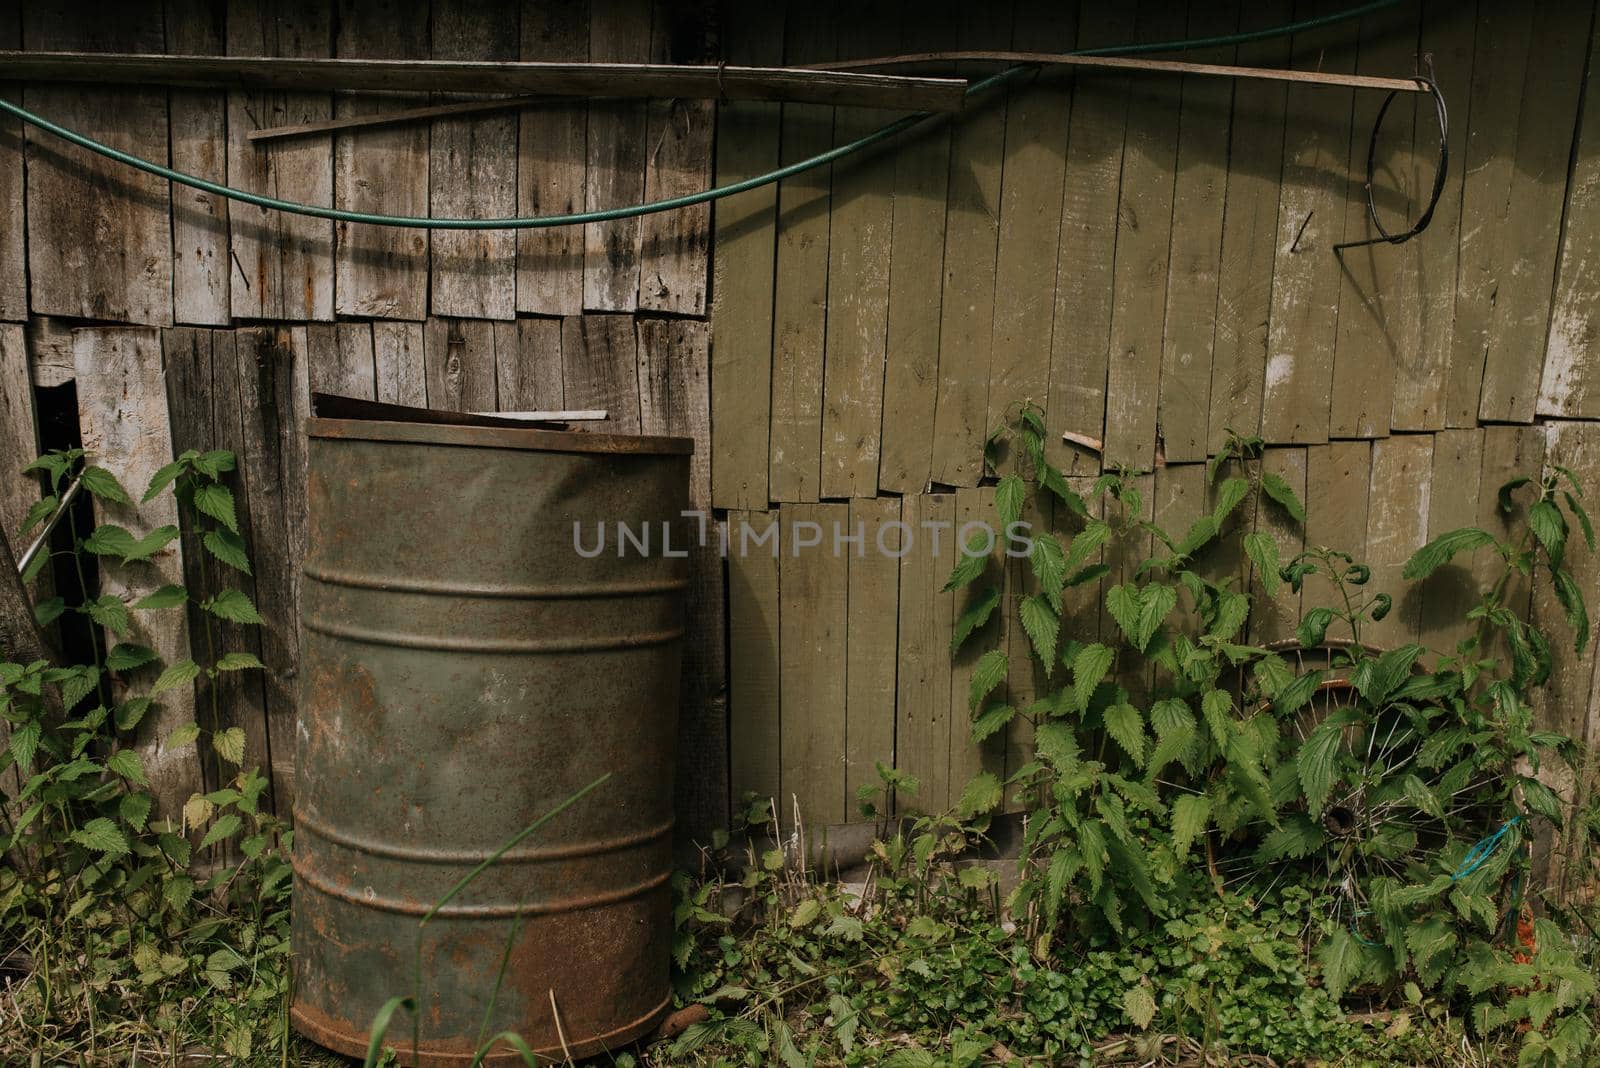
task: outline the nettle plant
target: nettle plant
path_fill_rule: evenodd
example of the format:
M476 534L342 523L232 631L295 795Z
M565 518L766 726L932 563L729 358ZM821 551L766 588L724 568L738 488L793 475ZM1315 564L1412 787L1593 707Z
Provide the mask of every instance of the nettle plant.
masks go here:
M70 614L86 617L90 658L80 664L0 663L0 712L10 727L10 743L0 757L0 774L14 774L21 788L0 809L0 940L28 948L33 960L32 981L14 988L23 1021L36 1027L40 1048L112 1014L152 1019L159 1030L245 1057L287 976L289 867L284 851L290 834L264 803L268 779L245 765L245 734L238 726L225 727L213 685L208 724L184 723L158 741L165 753L180 752L206 740L222 766L236 769L225 786L192 796L179 812L158 812L142 753L151 749L147 721L164 696L225 672L262 669L256 656L240 651L164 664L153 649L134 640L136 614L201 609L208 651L216 649L215 623L259 624L262 620L244 591L228 587L201 598L179 585L164 585L138 596L86 595L74 604L59 596L39 602L35 615L45 627ZM207 551L227 567L246 574L251 570L226 477L236 466L233 453L188 451L154 476L142 499L147 503L169 491ZM25 470L44 474L49 492L26 516L24 535L54 515L74 479L98 501L131 509L133 501L114 476L76 449L42 455ZM70 507L63 516L71 541L66 549L80 589L90 590L87 554L128 566L152 558L181 535L171 524L137 538L122 526L105 522L83 535ZM219 999L202 1015L184 1000L196 993L230 990L245 975L255 979L242 1003ZM48 949L62 943L64 929L85 956L51 961ZM37 579L49 554L39 554L23 578Z
M1575 522L1593 552L1594 538L1575 478L1565 469L1511 481L1500 491L1499 508L1510 520L1526 496L1525 521L1507 540L1475 527L1449 532L1416 551L1403 577L1421 581L1465 552L1493 552L1502 569L1467 615L1474 633L1442 656L1411 643L1384 651L1364 644L1364 630L1394 609L1393 594L1370 589L1371 568L1340 551L1316 546L1285 561L1270 531L1243 532L1240 507L1260 499L1287 522L1304 523L1305 509L1285 481L1261 469L1262 441L1233 435L1207 471L1214 505L1180 537L1145 519L1137 479L1124 471L1102 474L1085 501L1046 459L1042 415L1025 408L989 438L990 464L1010 466L994 490L1001 525L1019 522L1033 494L1051 494L1077 530L1068 537L1034 529L1029 564L1037 589L1016 604L1032 663L1014 664L1002 648L982 655L968 693L972 739L980 744L1019 720L1032 725L1035 757L1004 778L985 772L962 795L989 811L1010 791L1027 809L1021 882L1009 902L1046 958L1053 939L1127 939L1202 895L1322 878L1338 902L1337 925L1320 946L1324 981L1332 994L1410 982L1442 999L1467 1002L1480 1029L1526 1019L1525 1055L1566 1064L1591 1041L1585 1006L1596 988L1556 929L1523 914L1535 887L1529 844L1540 826L1584 834L1537 773L1552 757L1576 764L1573 739L1535 726L1531 702L1551 670L1550 638L1516 613L1506 598L1518 578L1547 575L1580 650L1589 636L1582 594L1566 568L1567 534ZM958 650L1000 607L1001 593L976 581L991 570L982 539L974 539L946 584L964 599L953 642ZM1288 642L1251 641L1253 606L1315 576L1317 597ZM1091 598L1098 582L1110 630L1071 634L1062 619L1100 613ZM1005 684L1025 670L1044 680L1037 700L1017 708ZM1519 919L1523 931L1511 955L1502 945Z

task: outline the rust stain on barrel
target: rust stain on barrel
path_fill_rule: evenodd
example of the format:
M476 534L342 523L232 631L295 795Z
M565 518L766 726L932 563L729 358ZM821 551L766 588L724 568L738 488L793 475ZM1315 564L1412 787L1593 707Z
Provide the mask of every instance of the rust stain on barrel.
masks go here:
M514 1030L538 1052L564 1057L550 1006L553 990L569 1049L578 1058L630 1041L653 1028L669 1005L671 801L687 559L663 554L577 554L572 524L672 528L673 545L687 545L688 440L437 423L312 418L307 424L309 530L303 601L301 697L297 741L293 1019L307 1037L348 1055L364 1055L371 1021L388 998L410 994L419 920L463 877L514 834L606 771L610 780L502 858L423 928L420 1055L412 1059L409 1017L397 1016L389 1039L402 1064L466 1065L489 1012L488 1035ZM503 1044L485 1064L521 1064ZM502 958L509 962L492 1012L489 999Z

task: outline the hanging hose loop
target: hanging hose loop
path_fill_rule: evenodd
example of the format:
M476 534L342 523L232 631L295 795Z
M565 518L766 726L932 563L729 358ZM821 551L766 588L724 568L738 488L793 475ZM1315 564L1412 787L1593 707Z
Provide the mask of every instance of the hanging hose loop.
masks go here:
M1431 194L1424 210L1407 230L1397 233L1387 231L1379 216L1376 200L1376 167L1378 143L1385 117L1399 91L1392 91L1386 95L1374 122L1369 142L1366 169L1365 188L1369 220L1378 236L1335 244L1332 249L1337 256L1346 249L1381 244L1403 244L1427 228L1441 199L1448 172L1449 156L1448 134L1449 128L1448 111L1444 97L1432 75L1430 61L1428 74L1417 74L1413 79L1430 94L1435 104L1439 138L1437 162Z

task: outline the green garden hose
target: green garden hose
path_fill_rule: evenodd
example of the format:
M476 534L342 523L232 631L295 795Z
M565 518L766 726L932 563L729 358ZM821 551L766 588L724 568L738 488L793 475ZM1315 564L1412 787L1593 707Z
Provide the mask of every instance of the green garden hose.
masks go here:
M806 159L751 178L689 194L641 204L557 215L473 219L400 216L352 211L290 201L245 191L182 172L115 148L46 119L0 97L0 110L48 133L114 161L160 178L232 200L266 209L343 222L395 227L458 230L536 229L607 222L690 207L769 185L833 162L893 138L935 116L925 111L909 115L855 140ZM1202 38L1077 50L1073 55L1104 56L1191 50L1227 46L1300 33L1356 18L1393 6L1400 0L1376 0L1352 8L1272 28ZM965 94L969 99L1002 85L1023 74L1038 69L1034 64L1007 69L969 85Z

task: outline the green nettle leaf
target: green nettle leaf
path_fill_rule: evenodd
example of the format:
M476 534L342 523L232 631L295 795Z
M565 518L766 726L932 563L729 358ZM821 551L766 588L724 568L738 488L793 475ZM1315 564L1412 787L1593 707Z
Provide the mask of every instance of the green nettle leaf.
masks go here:
M191 459L195 470L214 479L219 478L222 474L235 469L236 459L235 454L227 450L212 450Z
M118 643L106 656L106 666L113 671L131 671L158 659L155 651L143 645L132 643Z
M1279 585L1280 553L1278 543L1273 535L1265 531L1253 531L1243 537L1243 548L1254 566L1256 576L1267 597L1276 597Z
M1067 588L1075 588L1086 583L1099 580L1110 573L1110 567L1103 563L1098 563L1084 567L1068 576L1063 585Z
M1213 689L1203 693L1201 703L1202 715L1211 731L1213 739L1219 747L1225 747L1234 734L1233 705L1232 697L1225 691Z
M67 608L63 597L56 596L40 602L35 606L34 615L36 622L42 627L47 627L62 615ZM36 559L43 559L45 555L41 553ZM24 576L25 583L33 581Z
M142 498L142 503L147 503L155 498L183 472L186 463L180 459L162 467L153 475Z
M85 604L82 609L92 620L118 636L126 633L129 626L129 615L127 605L114 595L106 594Z
M1562 804L1557 794L1540 780L1527 776L1522 776L1518 780L1522 789L1523 801L1527 808L1549 820L1552 824L1559 827L1563 824Z
M96 690L100 677L99 669L91 666L71 669L71 675L61 681L61 690L63 706L66 711L70 711L83 701L88 695Z
M1006 704L996 704L990 706L974 719L971 728L971 737L973 742L980 743L993 736L1006 727L1016 714L1016 708Z
M957 652L974 632L985 625L1001 600L1001 593L998 587L988 587L968 604L956 621L952 636L951 648L952 652Z
M13 729L8 747L18 767L24 771L29 770L41 738L42 728L39 722L33 721Z
M968 698L970 711L975 712L982 704L985 698L1003 682L1008 672L1009 662L1005 653L1000 650L991 650L983 655L975 666L970 680Z
M999 805L1003 797L1003 787L999 779L992 773L984 772L975 777L967 783L956 806L959 814L965 819L989 812Z
M252 574L251 568L244 542L240 536L224 528L207 531L202 540L204 546L214 557L230 567L246 574Z
M244 732L241 727L232 727L212 735L212 746L220 758L235 766L241 766L244 759L246 740Z
M1437 819L1444 819L1444 808L1438 796L1421 778L1414 774L1407 774L1402 783L1406 801L1420 811Z
M1137 765L1143 766L1146 739L1142 713L1133 704L1119 703L1109 706L1104 713L1104 723L1108 733Z
M1060 628L1060 620L1048 600L1043 595L1034 595L1023 599L1019 608L1020 620L1034 650L1042 662L1047 675L1052 675L1056 661L1056 651Z
M1209 515L1204 515L1195 520L1183 540L1173 547L1175 557L1188 558L1219 535L1220 527L1216 519Z
M180 911L186 908L194 893L195 887L193 880L187 876L179 875L167 879L163 886L163 899L172 909Z
M1568 530L1565 518L1554 502L1549 500L1540 500L1533 505L1528 514L1528 523L1535 536L1546 551L1552 564L1558 566L1562 563Z
M1042 534L1034 538L1029 557L1030 565L1044 595L1059 613L1061 605L1061 595L1066 574L1065 565L1065 554L1060 543L1052 534Z
M1087 563L1089 559L1110 538L1111 530L1108 524L1101 520L1091 520L1077 535L1073 537L1069 546L1063 570L1068 573L1075 571Z
M1451 961L1451 952L1456 948L1457 936L1452 926L1441 915L1434 915L1424 922L1412 925L1406 931L1405 940L1419 977L1431 986L1441 978Z
M1589 622L1583 594L1569 572L1561 568L1552 568L1551 572L1555 593L1564 610L1567 623L1573 633L1575 651L1581 653L1587 642L1589 634Z
M228 813L217 819L204 837L200 845L201 850L219 842L230 838L238 832L242 824L241 817L234 813Z
M949 592L967 585L984 573L990 562L990 556L982 550L988 545L992 550L991 540L988 534L979 534L970 539L959 560L950 575L941 592Z
M1359 945L1349 931L1341 927L1335 930L1319 949L1318 954L1323 970L1324 985L1330 996L1336 1000L1341 999L1361 970L1362 960Z
M1170 761L1183 759L1189 754L1195 738L1197 725L1192 712L1185 701L1174 698L1167 698L1156 702L1150 709L1149 719L1157 737L1157 742L1149 760L1148 771L1150 775L1157 775Z
M99 817L89 821L81 828L69 836L72 841L77 843L108 857L120 857L129 853L129 845L124 835L111 818Z
M1332 608L1320 606L1311 609L1305 613L1296 631L1296 635L1302 647L1308 648L1321 644L1326 637L1326 633L1334 618Z
M124 562L148 559L179 537L180 532L177 526L167 525L155 529L136 541L129 551L124 554Z
M1148 987L1139 984L1129 988L1123 995L1122 1006L1125 1013L1139 1030L1147 1030L1155 1017L1157 1009L1156 1002Z
M1078 651L1073 661L1073 696L1076 710L1086 709L1095 689L1106 675L1114 660L1114 652L1103 644L1091 643Z
M138 831L145 831L153 802L150 794L143 793L130 793L123 796L118 803L118 813L121 819Z
M1217 597L1214 618L1207 631L1208 635L1226 641L1231 640L1243 626L1248 617L1250 609L1249 599L1242 594L1231 590L1222 590Z
M176 662L167 667L157 679L150 692L153 696L190 683L199 675L200 669L197 663L192 660L187 659Z
M142 720L153 703L148 697L133 697L122 703L117 707L115 715L115 723L117 730L125 732L134 730Z
M215 668L219 671L234 671L250 669L264 669L265 665L254 654L247 652L231 652L223 655L216 663Z
M1231 476L1222 483L1217 492L1217 500L1212 513L1212 518L1219 528L1232 512L1250 493L1250 483L1245 479Z
M248 624L259 624L263 621L249 597L238 589L225 589L203 604L207 611L220 618L234 622Z
M1407 580L1417 580L1425 578L1441 567L1449 563L1457 554L1496 544L1495 537L1482 529L1469 527L1447 532L1432 540L1414 553L1403 568L1402 576Z
M1300 747L1295 759L1296 770L1310 813L1319 816L1328 797L1337 773L1338 757L1343 743L1343 729L1339 726L1325 723L1314 730Z
M1203 834L1209 822L1211 809L1210 799L1202 794L1184 794L1175 800L1172 806L1172 847L1176 855L1181 859L1185 856L1191 844Z
M1139 593L1139 608L1135 634L1131 636L1135 646L1141 653L1145 650L1156 632L1177 604L1178 594L1176 587L1163 584L1151 583Z
M1047 874L1046 893L1046 911L1052 917L1058 912L1060 905L1065 899L1067 890L1073 878L1082 866L1082 858L1076 849L1067 847L1055 850Z
M1305 523L1306 513L1303 505L1287 482L1280 476L1274 473L1268 472L1262 475L1261 488L1267 497L1284 509L1286 513L1298 523Z
M125 557L134 549L137 543L131 533L119 525L106 523L99 525L82 543L84 549L97 555Z
M1008 527L1020 520L1026 495L1026 486L1020 475L1012 473L1002 477L995 490L995 506L1003 527Z
M166 749L173 750L179 749L193 743L200 736L200 727L196 724L192 722L178 726L172 731L163 744Z
M228 487L215 483L199 487L194 493L193 500L196 510L219 521L234 534L239 534L233 496Z
M1123 632L1131 641L1138 630L1141 605L1139 589L1131 584L1119 584L1106 589L1105 602L1107 609Z
M121 749L112 754L106 761L107 770L141 785L149 785L144 769L142 760L136 751L129 749Z
M133 503L129 496L112 473L100 466L90 465L84 468L81 474L81 486L98 498L129 506Z
M1089 876L1091 887L1091 894L1098 894L1102 884L1108 857L1104 835L1101 830L1101 824L1094 820L1084 820L1078 827L1078 847L1083 860L1084 869Z
M1294 671L1280 655L1268 654L1257 660L1252 666L1252 671L1261 693L1269 699L1275 699L1295 678Z
M1304 815L1294 814L1264 838L1256 854L1257 861L1266 863L1286 859L1302 859L1309 856L1323 845L1326 840L1326 835L1322 828Z
M34 528L55 512L59 500L54 494L50 494L35 502L30 506L24 517L23 524L19 533L24 536L30 533Z
M186 603L188 597L186 589L182 586L176 585L167 585L162 587L134 603L133 608L137 610L157 610L176 606Z
M1070 488L1061 471L1046 462L1039 467L1039 480L1041 487L1056 496L1070 511L1079 516L1087 516L1087 507L1081 496Z
M1068 725L1058 722L1050 722L1039 725L1035 733L1035 752L1059 772L1066 774L1078 766L1081 752L1075 733Z
M1590 552L1596 551L1597 544L1594 527L1590 517L1573 493L1564 491L1563 496L1567 509L1579 523L1586 545Z

